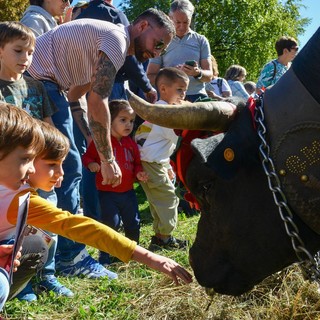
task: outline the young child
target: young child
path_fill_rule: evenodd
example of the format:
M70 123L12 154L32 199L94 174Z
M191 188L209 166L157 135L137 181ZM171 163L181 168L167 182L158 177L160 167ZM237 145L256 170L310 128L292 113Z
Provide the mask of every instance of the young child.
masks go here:
M51 102L47 94L44 86L41 82L23 74L31 64L35 45L35 36L31 29L18 22L2 22L0 25L0 100L9 102L27 111L34 118L45 121L53 125L51 117L57 109ZM52 277L50 282L43 282L42 285L55 292L67 296L71 296L72 292L63 286L56 280L54 283ZM55 270L55 256L57 245L57 235L51 234L55 241L53 246L50 249L49 258L45 267L48 268L48 275L52 275L52 270ZM30 285L17 296L21 300L32 301L36 300L36 296L33 292ZM53 191L50 198L56 199Z
M35 45L35 37L32 31L27 27L18 22L0 22L0 100L17 106L25 110L33 117L47 122L53 124L51 117L57 109L51 102L42 83L34 79L23 74L31 64Z
M140 218L137 199L133 188L133 184L136 179L143 182L147 180L147 175L143 170L141 163L140 156L137 144L133 141L130 135L133 129L135 115L134 111L126 100L114 100L109 103L109 107L111 118L111 138L113 153L122 173L122 183L114 188L112 185L102 185L102 176L100 170L100 158L94 143L91 143L82 158L84 166L88 168L91 172L97 172L96 179L96 185L99 195L101 218L101 222L118 231L122 220L125 236L139 243L140 229ZM110 259L109 254L100 251L99 258L99 263L106 265L110 264Z
M0 102L0 184L11 190L18 190L21 185L25 184L28 178L34 171L33 161L37 153L42 151L44 147L44 140L42 131L37 122L29 115L21 109L6 103ZM12 262L12 245L0 245L0 311L1 311L8 297L10 288L8 271ZM15 272L20 263L17 259L22 255L19 251L13 262ZM2 220L0 228L3 231L3 222Z
M174 174L170 165L170 157L175 149L178 137L172 129L161 127L145 121L138 129L135 136L140 152L142 165L148 176L148 181L143 183L142 186L148 199L151 213L154 219L153 226L155 234L151 239L150 250L155 250L161 248L171 249L180 248L186 248L187 242L173 238L172 233L177 224L178 211L177 211L179 200L175 192L175 188L173 182ZM157 104L181 104L185 97L189 82L188 76L182 71L175 68L169 67L161 69L156 78L156 84L160 98Z
M112 229L88 217L80 215L75 215L57 208L53 204L39 196L32 186L40 186L52 189L63 175L62 165L63 161L62 155L67 153L69 149L69 143L66 137L57 129L42 122L41 126L46 140L46 147L53 151L50 156L54 159L54 151L56 156L55 161L47 163L44 159L38 159L39 163L36 164L38 169L38 175L31 176L29 180L30 184L23 186L17 191L12 191L0 185L0 218L6 231L0 233L0 241L11 239L14 234L17 217L17 213L18 197L30 191L30 200L27 220L27 224L44 230L48 230L82 243L95 247L101 251L108 252L123 261L127 262L131 259L143 263L156 270L166 273L177 283L179 278L188 283L192 281L192 277L186 270L170 259L155 254L139 246L133 241L121 235ZM26 285L26 282L22 287L21 283L15 284L15 277L10 292L11 299ZM17 278L21 277L21 268L23 271L23 262L16 273ZM25 280L29 281L32 275L28 278L24 276ZM31 235L25 238L32 238Z

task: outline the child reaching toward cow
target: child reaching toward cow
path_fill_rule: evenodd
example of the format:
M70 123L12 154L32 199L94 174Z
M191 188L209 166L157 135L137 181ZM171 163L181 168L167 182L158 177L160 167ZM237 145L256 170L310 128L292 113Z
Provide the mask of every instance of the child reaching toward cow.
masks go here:
M36 158L35 163L39 173L29 177L29 184L24 185L18 190L11 190L2 185L0 188L0 217L6 227L6 233L0 233L0 239L4 242L11 239L14 235L17 218L18 197L30 192L30 198L29 211L27 219L27 223L32 226L60 234L74 240L97 248L102 251L107 252L125 262L132 260L143 263L152 268L167 274L178 284L178 277L187 283L192 282L192 276L183 268L174 261L168 258L153 253L141 247L131 240L121 235L112 229L90 218L79 215L73 215L66 211L56 208L53 204L42 198L37 194L35 188L40 187L53 188L58 180L63 175L62 164L65 157L69 149L69 143L66 137L55 128L43 122L40 124L46 140L46 149ZM10 298L16 296L27 283L15 282L15 277L10 292ZM42 256L39 262L40 269L44 263L46 255L45 248L42 246ZM23 270L23 263L14 276L18 279L21 279L21 269ZM52 155L52 159L48 162L44 159L43 155L48 153ZM37 269L33 269L33 275L29 275L29 279L23 278L28 282L35 273ZM38 242L38 237L37 239L29 242ZM26 252L22 251L22 258ZM32 238L31 235L25 238ZM53 166L57 170L52 170Z
M109 104L111 119L111 138L113 153L122 173L123 178L121 184L115 187L111 185L106 185L102 184L102 176L100 170L100 158L94 143L90 144L86 152L82 157L83 164L92 172L97 172L96 179L96 185L99 195L99 199L101 211L101 222L107 225L115 230L119 230L121 220L122 221L125 234L126 237L139 243L140 229L140 217L138 207L138 203L135 192L133 188L133 184L136 180L146 182L148 177L141 164L140 156L137 144L133 141L130 135L133 129L135 114L128 102L124 100L112 100ZM100 252L99 257L99 264L106 265L110 264L110 258L108 253Z

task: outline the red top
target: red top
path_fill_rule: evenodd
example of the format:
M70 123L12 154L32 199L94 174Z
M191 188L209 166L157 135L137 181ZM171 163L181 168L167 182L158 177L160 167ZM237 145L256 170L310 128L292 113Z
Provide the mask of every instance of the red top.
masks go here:
M142 165L141 164L140 155L137 144L133 140L131 137L124 137L119 141L111 135L111 140L113 149L113 153L115 157L116 161L120 168L122 173L122 180L121 184L114 188L110 185L102 185L102 178L101 171L97 172L96 177L96 186L97 190L105 191L120 192L125 192L133 189L133 183L135 182L137 173L143 171ZM94 142L91 142L86 152L82 157L82 161L84 166L88 168L89 163L93 162L97 162L101 165L99 156L96 148Z

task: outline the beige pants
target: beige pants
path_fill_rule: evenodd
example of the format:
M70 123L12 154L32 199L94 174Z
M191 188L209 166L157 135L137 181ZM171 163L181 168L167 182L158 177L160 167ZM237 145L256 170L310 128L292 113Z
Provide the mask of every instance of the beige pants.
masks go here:
M141 184L147 197L150 206L150 210L153 218L153 227L156 234L159 233L163 235L171 235L177 224L178 209L179 200L175 193L175 187L168 177L167 166L162 164L146 162L142 161L143 170L147 172L149 177L147 182L142 182Z

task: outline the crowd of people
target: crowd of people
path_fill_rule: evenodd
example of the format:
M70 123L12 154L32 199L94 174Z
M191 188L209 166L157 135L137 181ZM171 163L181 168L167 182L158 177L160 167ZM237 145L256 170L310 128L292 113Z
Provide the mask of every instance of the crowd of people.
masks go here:
M167 274L177 282L179 278L188 284L193 277L176 262L153 252L162 249L186 249L188 241L172 236L178 224L179 199L175 189L175 175L170 159L179 143L179 136L172 130L138 119L126 98L125 83L151 103L181 105L186 100L193 102L206 98L222 100L234 95L247 100L275 83L288 69L298 50L297 40L282 36L276 43L278 58L264 65L257 84L251 81L245 82L246 68L237 64L229 66L224 78L219 77L218 64L211 51L208 39L190 28L195 6L188 0L173 0L168 15L156 9L147 9L130 24L124 14L112 5L112 1L92 0L84 6L71 9L69 0L30 0L30 4L19 22L0 22L0 37L0 214L2 221L0 228L0 311L7 299L16 298L30 302L37 300L37 293L45 290L71 298L74 291L61 284L56 276L57 271L61 276L83 276L94 279L107 276L110 280L118 278L118 274L107 269L111 262L120 260L126 262L133 259ZM134 182L140 182L149 203L154 232L148 250L139 246L140 228L140 217L136 195L133 186ZM30 194L27 224L38 230L25 236L22 247L11 260L15 238L19 197ZM99 257L96 261L86 249L86 244L99 249ZM15 271L11 284L8 271ZM117 233L122 225L125 236Z

